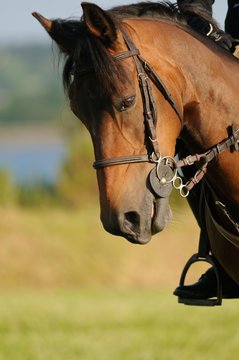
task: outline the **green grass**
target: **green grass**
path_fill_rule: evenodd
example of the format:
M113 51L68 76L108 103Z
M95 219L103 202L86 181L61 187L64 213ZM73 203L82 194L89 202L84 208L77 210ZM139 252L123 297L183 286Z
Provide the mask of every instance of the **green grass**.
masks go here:
M176 300L173 296L154 290L112 290L107 289L90 290L83 289L79 290L34 292L30 291L14 293L2 293L0 299L0 360L66 360L138 360L213 359L228 360L238 359L239 347L238 320L238 303L234 301L226 301L223 308L192 308L177 304Z

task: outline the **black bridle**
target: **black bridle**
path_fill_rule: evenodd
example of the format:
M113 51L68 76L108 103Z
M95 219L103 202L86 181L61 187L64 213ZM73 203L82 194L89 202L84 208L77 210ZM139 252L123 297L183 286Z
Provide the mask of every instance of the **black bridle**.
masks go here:
M173 100L171 95L157 74L150 65L149 63L142 58L139 51L135 46L133 42L123 30L121 31L128 50L113 57L117 60L121 60L129 57L133 58L136 66L139 85L143 103L143 112L145 123L148 144L146 144L148 148L148 154L130 155L113 158L97 160L93 163L93 168L98 169L110 166L125 164L148 162L153 163L158 163L161 158L156 132L157 120L157 112L149 79L153 82L174 110L176 113L181 123L182 128L184 124L183 117L177 106Z
M184 120L182 115L165 85L149 63L141 57L140 52L128 36L122 28L121 31L128 50L114 56L117 61L127 58L132 57L136 65L138 80L142 98L143 106L143 110L147 139L146 145L147 147L147 154L129 155L109 158L97 160L93 163L93 167L98 170L107 167L126 164L138 163L142 163L146 162L156 164L155 168L151 170L149 178L151 186L157 196L162 197L168 197L173 187L179 190L181 195L187 197L191 189L203 178L206 173L208 164L218 155L223 151L229 148L238 151L239 129L236 130L232 124L231 128L231 134L225 139L204 153L200 154L190 155L183 159L177 161L173 158L169 156L162 157L160 152L156 129L157 123L157 113L152 90L149 80L151 80L167 101L178 116L181 124L181 130L184 126ZM192 178L188 180L185 185L179 175L178 177L178 168L195 164L199 163L199 169ZM85 74L91 71L90 67L80 71L80 74ZM72 76L74 76L75 69L73 64Z
M184 123L183 117L169 92L158 75L147 61L142 58L139 51L125 32L121 30L124 40L128 50L113 57L117 60L121 60L130 57L132 57L135 63L137 71L137 75L143 104L143 111L146 134L146 138L147 154L132 155L96 160L93 164L94 169L99 169L111 166L126 164L149 162L157 165L150 173L149 181L153 190L158 197L168 197L174 184L177 179L182 194L184 195L183 189L184 187L181 180L177 175L177 168L176 163L173 158L168 156L162 157L160 152L156 129L157 123L157 112L152 90L149 79L152 81L176 113L180 121L182 130Z

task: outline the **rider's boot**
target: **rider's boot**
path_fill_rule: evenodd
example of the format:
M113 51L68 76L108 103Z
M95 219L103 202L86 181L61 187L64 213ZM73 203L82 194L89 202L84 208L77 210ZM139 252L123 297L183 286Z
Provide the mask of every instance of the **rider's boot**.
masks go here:
M197 282L191 285L183 285L176 288L173 294L180 298L191 299L209 299L217 296L217 282L215 272L213 268L209 268L200 278ZM235 298L239 298L239 286L220 266L220 273L222 284L222 297L226 299Z

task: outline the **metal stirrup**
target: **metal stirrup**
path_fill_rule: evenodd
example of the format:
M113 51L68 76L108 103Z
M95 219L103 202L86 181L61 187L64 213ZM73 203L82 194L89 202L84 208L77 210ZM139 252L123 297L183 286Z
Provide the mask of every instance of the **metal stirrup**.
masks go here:
M210 253L210 247L209 240L207 236L201 234L199 242L199 246L198 253L194 254L187 262L182 272L180 280L179 286L184 286L186 276L191 265L197 262L206 262L212 265L214 271L216 276L217 286L217 294L216 299L212 298L204 299L195 299L178 297L178 302L186 305L201 306L220 306L222 303L222 284L220 274L218 269L216 260Z
M209 254L205 256L201 256L200 253L196 253L189 259L184 268L181 275L180 282L179 286L184 286L185 279L188 271L191 266L192 265L197 262L203 261L208 263L211 264L214 270L216 276L217 286L217 295L216 299L212 298L206 299L195 299L178 297L178 302L186 305L197 306L220 306L222 303L222 285L220 276L214 257Z

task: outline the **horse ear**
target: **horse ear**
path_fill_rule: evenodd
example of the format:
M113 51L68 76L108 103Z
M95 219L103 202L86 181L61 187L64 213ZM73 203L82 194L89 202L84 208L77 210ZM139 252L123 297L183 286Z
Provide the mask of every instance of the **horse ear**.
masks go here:
M97 5L90 3L84 2L81 4L83 12L84 21L89 32L95 36L99 38L108 45L110 45L114 43L117 37L117 32L115 23L111 16L107 12L103 10Z
M38 20L48 33L50 33L52 28L52 24L53 22L51 20L47 19L39 13L37 12L33 12L32 15Z
M51 20L47 19L43 16L37 12L33 12L32 14L40 23L45 29L53 40L55 41L62 52L68 54L75 48L78 37L79 36L77 27L76 22L70 21L66 21L58 19L56 20Z

